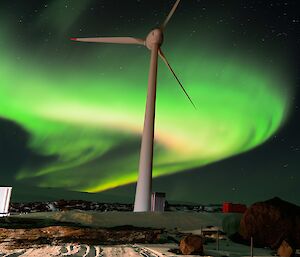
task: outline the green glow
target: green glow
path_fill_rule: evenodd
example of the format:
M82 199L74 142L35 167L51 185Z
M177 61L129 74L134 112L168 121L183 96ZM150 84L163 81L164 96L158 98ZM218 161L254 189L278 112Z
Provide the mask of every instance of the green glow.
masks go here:
M105 46L86 50L92 46L85 44L73 46L74 55L65 62L61 60L55 65L45 64L42 55L31 59L30 54L22 54L22 61L17 60L14 46L0 47L0 116L15 121L32 134L30 147L43 155L56 156L56 160L41 167L24 167L15 177L19 180L32 179L37 185L45 187L62 187L74 190L96 192L136 181L139 153L139 143L142 129L146 94L149 53L146 49L132 46ZM160 64L158 83L154 172L155 177L202 166L249 150L263 143L274 134L283 123L287 115L289 107L289 94L282 89L287 85L286 81L257 63L245 60L238 56L222 57L212 54L214 49L207 47L199 49L196 43L177 42L165 52L170 62L186 87L197 107L195 112L162 62ZM81 53L74 51L79 48L83 51L89 51L81 61ZM100 60L95 58L95 54L101 54Z

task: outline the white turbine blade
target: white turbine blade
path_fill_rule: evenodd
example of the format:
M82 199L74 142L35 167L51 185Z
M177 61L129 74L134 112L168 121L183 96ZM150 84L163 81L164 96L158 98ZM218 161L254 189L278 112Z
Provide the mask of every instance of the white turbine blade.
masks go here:
M170 12L165 20L162 25L161 28L164 29L176 10L177 7L180 1L181 0L177 0L175 4L173 6Z
M145 45L145 41L144 39L128 37L97 37L93 38L71 38L72 41L86 42L97 43L107 43L124 44L132 44Z
M161 49L159 49L159 55L165 63L169 69L172 73L179 84L181 88L191 103L196 110L196 107L191 98L188 94L186 90L185 89L176 75L174 71L167 60Z

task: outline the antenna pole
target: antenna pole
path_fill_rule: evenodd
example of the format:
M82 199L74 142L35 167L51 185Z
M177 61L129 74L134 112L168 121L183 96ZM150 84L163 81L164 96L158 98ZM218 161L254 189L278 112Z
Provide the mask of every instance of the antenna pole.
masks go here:
M219 251L219 229L218 227L217 234L217 251Z
M148 89L143 132L141 146L139 168L139 172L135 198L134 208L134 212L145 212L150 211L151 205L152 181L153 152L154 132L155 111L156 93L157 70L158 62L158 54L159 44L152 44L148 85Z
M250 256L253 257L254 256L253 245L253 236L251 236L250 241Z

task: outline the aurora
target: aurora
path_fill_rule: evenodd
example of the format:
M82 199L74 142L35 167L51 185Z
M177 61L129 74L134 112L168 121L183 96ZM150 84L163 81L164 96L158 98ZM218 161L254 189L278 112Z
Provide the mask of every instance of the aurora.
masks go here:
M102 46L72 45L65 37L66 27L63 33L60 28L57 37L66 44L70 44L67 53L51 63L47 63L44 58L45 54L51 48L41 47L37 53L17 50L7 33L0 34L2 44L0 51L0 116L17 123L30 134L30 148L44 156L52 156L51 160L39 165L26 165L17 172L15 179L21 181L31 181L34 185L42 187L56 187L89 192L97 192L135 182L137 178L139 153L147 86L148 53L143 49L133 46L124 48L119 46ZM157 104L153 177L164 176L213 163L250 150L264 143L282 126L289 112L290 92L284 88L289 83L288 79L265 67L259 61L241 54L219 55L211 42L203 42L199 47L202 38L196 36L190 41L179 40L168 46L173 50L167 56L196 105L196 110L190 105L174 80L162 63L158 79Z

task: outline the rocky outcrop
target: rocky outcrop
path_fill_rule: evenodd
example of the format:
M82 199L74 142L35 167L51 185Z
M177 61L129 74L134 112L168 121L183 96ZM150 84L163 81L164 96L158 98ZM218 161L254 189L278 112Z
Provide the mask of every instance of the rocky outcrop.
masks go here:
M277 198L275 198L270 200L253 204L244 214L241 220L239 233L244 239L249 241L252 236L255 244L254 245L263 247L265 246L270 247L273 249L278 249L284 240L292 247L292 249L300 248L300 207Z
M66 200L62 199L57 201L33 202L19 203L11 203L10 206L9 212L14 214L21 213L46 212L75 210L94 211L102 212L113 211L120 211L129 212L133 211L133 204L119 203L106 203L89 201L79 200ZM221 212L221 205L202 205L180 204L168 204L167 202L165 211L192 211L197 212L201 211L208 212Z
M180 245L179 245L181 253L184 255L188 255L195 254L203 255L203 239L201 236L197 235L187 235L180 241Z
M93 245L138 243L158 243L161 235L163 231L159 229L152 229L129 227L130 226L103 229L97 228L84 228L76 227L54 226L49 226L51 227L36 228L14 229L0 228L0 243L5 242L11 249L20 247L24 249L30 247L33 245L53 245L63 243L75 242L83 244Z
M62 200L64 199L56 201L50 202L39 202L17 203L11 203L9 212L14 213L25 213L40 212L61 211L76 210L80 210L91 211L89 210L105 212L110 211L133 211L133 204L109 203L102 203L80 200Z

